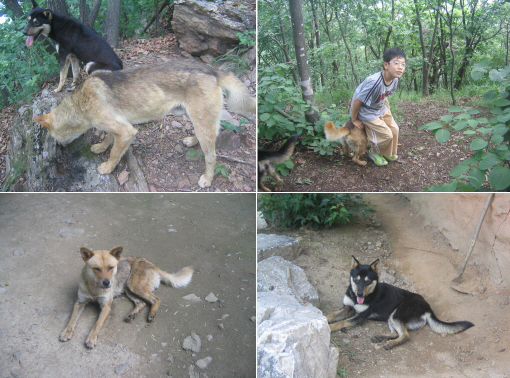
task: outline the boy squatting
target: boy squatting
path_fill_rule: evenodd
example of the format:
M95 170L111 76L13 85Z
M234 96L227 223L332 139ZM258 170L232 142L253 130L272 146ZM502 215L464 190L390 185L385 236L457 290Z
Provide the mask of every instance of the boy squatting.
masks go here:
M372 147L369 153L370 158L376 165L381 166L387 165L389 161L394 161L398 159L397 153L399 128L392 116L387 97L395 92L397 88L399 78L403 75L406 65L406 55L403 50L396 48L390 48L383 53L383 61L384 70L376 73L366 78L357 88L353 96L351 107L351 118L354 125L361 130L366 126L366 133Z

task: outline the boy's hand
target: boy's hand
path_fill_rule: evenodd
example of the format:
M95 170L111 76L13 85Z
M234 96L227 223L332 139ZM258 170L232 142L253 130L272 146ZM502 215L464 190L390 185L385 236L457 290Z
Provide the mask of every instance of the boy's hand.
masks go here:
M356 128L358 128L360 130L364 130L364 125L362 121L358 119L356 119L352 121Z

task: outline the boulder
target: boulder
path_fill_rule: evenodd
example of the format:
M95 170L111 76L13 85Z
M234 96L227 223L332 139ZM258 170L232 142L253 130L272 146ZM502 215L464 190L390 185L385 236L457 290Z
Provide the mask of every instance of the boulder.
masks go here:
M320 302L318 292L309 282L303 269L278 256L273 256L258 263L257 268L257 292L272 292L276 294L295 296L297 300L304 303L307 302L315 306L319 306Z
M272 234L257 234L257 262L272 256L280 256L287 260L295 260L300 254L302 249L297 240L287 236Z
M32 121L32 116L48 113L55 107L62 96L45 89L39 97L35 98L32 104L20 107L12 125L9 129L10 137L8 153L6 161L6 169L8 173L7 189L11 191L31 191L35 192L58 191L85 192L85 191L108 192L121 191L120 186L116 178L120 172L115 171L109 175L100 175L97 171L97 167L102 163L101 156L93 154L90 150L94 130L89 131L65 147L58 144L45 128ZM148 191L147 185L139 166L129 149L124 158L130 173L128 181L125 183L124 190L133 191Z
M256 26L256 19L254 11L245 7L235 7L231 4L220 1L216 2L212 1L192 0L175 0L172 22L172 27L179 43L180 48L194 56L206 55L209 54L216 57L226 53L238 45L239 39L236 34L241 33L247 30L255 30Z
M295 297L287 295L279 295L272 292L259 292L257 300L257 378L281 378L285 377L304 378L316 377L335 378L339 352L337 348L330 347L330 330L326 319L320 310L310 305L304 306Z

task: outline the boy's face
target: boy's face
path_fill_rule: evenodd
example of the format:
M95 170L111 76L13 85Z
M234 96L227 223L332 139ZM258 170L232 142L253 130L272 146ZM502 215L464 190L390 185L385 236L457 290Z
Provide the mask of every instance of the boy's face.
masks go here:
M392 59L391 58L390 62L384 62L384 67L388 74L395 78L400 78L404 72L406 67L406 60L400 57L396 57Z

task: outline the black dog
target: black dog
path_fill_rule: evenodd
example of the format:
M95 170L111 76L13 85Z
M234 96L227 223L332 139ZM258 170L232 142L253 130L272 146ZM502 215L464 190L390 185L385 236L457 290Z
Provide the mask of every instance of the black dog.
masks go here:
M52 39L57 43L56 48L59 55L59 61L61 69L59 86L54 92L59 92L64 86L70 64L72 65L73 75L73 86L77 84L80 70L80 62L84 63L88 74L98 70L107 70L112 71L121 70L123 66L121 61L117 56L111 47L96 31L73 18L64 16L47 9L39 8L37 3L32 0L32 10L28 17L28 24L23 30L23 34L27 36L26 44L29 48L36 38L41 34Z
M362 324L368 319L383 321L387 321L392 334L372 337L370 342L379 343L386 341L382 346L387 350L404 343L410 339L408 329L415 330L428 324L434 332L442 334L455 334L466 330L475 325L470 322L462 321L449 323L440 321L434 314L430 306L422 296L385 283L378 283L377 260L369 265L362 265L352 256L354 260L352 269L350 273L350 284L343 300L344 308L327 316L328 323L340 315L343 320L330 325L331 331L341 330Z
M297 135L294 135L287 140L279 150L273 151L269 151L258 149L258 184L259 188L270 193L272 191L262 183L267 173L277 181L276 191L280 191L283 185L283 182L275 171L274 165L283 163L292 156L297 140Z

